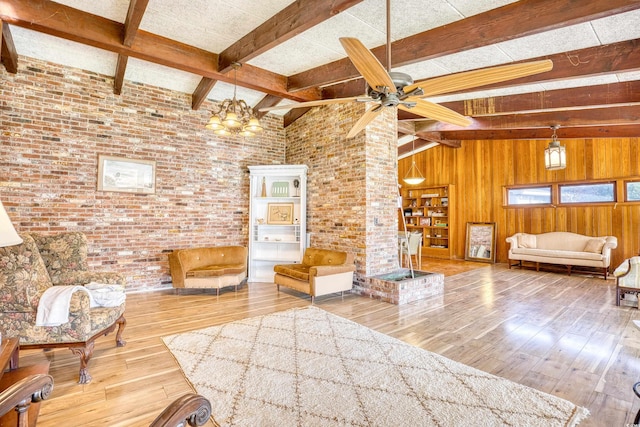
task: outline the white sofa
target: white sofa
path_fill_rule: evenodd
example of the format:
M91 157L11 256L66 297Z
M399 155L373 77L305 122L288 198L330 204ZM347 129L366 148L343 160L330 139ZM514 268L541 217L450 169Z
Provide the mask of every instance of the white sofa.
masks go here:
M541 263L565 265L570 276L573 266L600 268L606 280L611 259L611 250L617 247L617 238L613 236L594 237L568 232L550 232L538 234L517 233L505 239L510 245L508 256L510 269L512 265L522 266L522 261L535 262L537 272ZM517 262L513 264L512 260Z

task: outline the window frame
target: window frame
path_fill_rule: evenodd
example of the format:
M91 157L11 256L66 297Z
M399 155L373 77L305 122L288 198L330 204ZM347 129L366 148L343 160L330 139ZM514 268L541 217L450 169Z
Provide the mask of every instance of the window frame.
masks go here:
M628 185L631 184L636 184L640 185L640 179L627 179L629 180L624 180L623 184L624 194L624 202L627 203L640 203L640 199L636 200L629 200L629 191Z
M617 182L614 180L609 180L605 181L582 182L566 183L557 183L557 205L562 206L569 206L592 205L613 204L617 203ZM606 185L608 184L612 185L612 200L598 200L586 201L570 202L562 201L562 189L566 187L576 187L597 186Z
M548 207L553 205L554 195L554 190L552 184L538 184L534 185L525 185L509 186L505 186L504 199L504 203L505 207L515 208L520 207ZM541 188L549 188L549 203L540 203L518 204L509 204L509 192L512 190L540 189Z

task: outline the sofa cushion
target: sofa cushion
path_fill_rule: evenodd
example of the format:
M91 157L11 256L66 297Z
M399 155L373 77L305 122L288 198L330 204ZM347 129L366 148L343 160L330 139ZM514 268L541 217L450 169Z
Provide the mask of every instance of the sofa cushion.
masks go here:
M588 240L584 248L584 251L587 252L598 253L602 253L603 245L604 247L605 241L602 239L593 238Z
M536 236L531 234L523 234L525 233L518 235L518 246L522 248L536 248Z
M311 266L303 264L288 264L284 265L274 265L274 272L279 274L299 280L304 281L309 281L309 271Z
M215 277L230 274L239 274L245 272L245 264L223 264L221 265L209 265L197 268L191 270L186 272L186 277L200 278L211 277Z
M599 253L576 251L552 250L520 248L516 248L511 252L514 254L527 255L545 258L560 259L578 259L598 261L602 260L603 256ZM545 262L541 260L540 262Z

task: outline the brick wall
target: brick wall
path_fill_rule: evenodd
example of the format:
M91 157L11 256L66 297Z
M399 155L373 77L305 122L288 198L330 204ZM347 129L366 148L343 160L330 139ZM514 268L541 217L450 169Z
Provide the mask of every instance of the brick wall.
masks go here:
M170 280L166 253L177 248L225 244L247 244L249 164L278 164L284 162L285 136L280 120L273 117L264 119L265 131L257 138L221 138L203 128L214 105L207 101L198 111L191 110L191 95L127 81L120 96L113 95L113 78L20 56L18 74L9 74L0 66L0 196L18 232L34 231L48 233L65 230L85 231L90 243L90 263L93 268L117 271L127 275L129 289L141 290L167 287ZM156 161L156 194L144 195L96 191L98 154Z
M309 167L307 194L308 215L307 226L312 246L351 251L356 255L357 270L355 275L356 289L361 292L365 285L365 277L391 271L398 267L397 246L397 171L396 122L392 110L387 110L365 130L350 140L345 136L366 108L361 102L352 104L330 105L311 110L287 128L287 163L295 164L302 163Z

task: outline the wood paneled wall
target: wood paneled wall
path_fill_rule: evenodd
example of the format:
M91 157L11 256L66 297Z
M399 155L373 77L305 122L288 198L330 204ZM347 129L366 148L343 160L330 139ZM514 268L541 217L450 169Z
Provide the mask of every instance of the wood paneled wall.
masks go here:
M618 139L596 139L562 140L561 144L566 146L567 158L567 168L559 171L546 171L543 156L548 140L529 140L463 141L461 148L452 148L441 145L414 155L416 163L426 179L422 186L441 184L455 184L455 199L456 219L454 225L457 231L454 243L455 258L464 259L466 222L495 222L497 226L497 243L496 262L506 262L508 249L505 239L516 232L540 233L551 231L568 231L588 235L615 235L618 239L618 248L613 251L612 266L616 266L625 259L640 253L640 203L567 207L521 208L506 208L503 204L503 186L631 178L640 176L640 138L622 138ZM411 164L411 156L399 161L398 169L399 183ZM618 200L622 200L623 188L618 188Z

